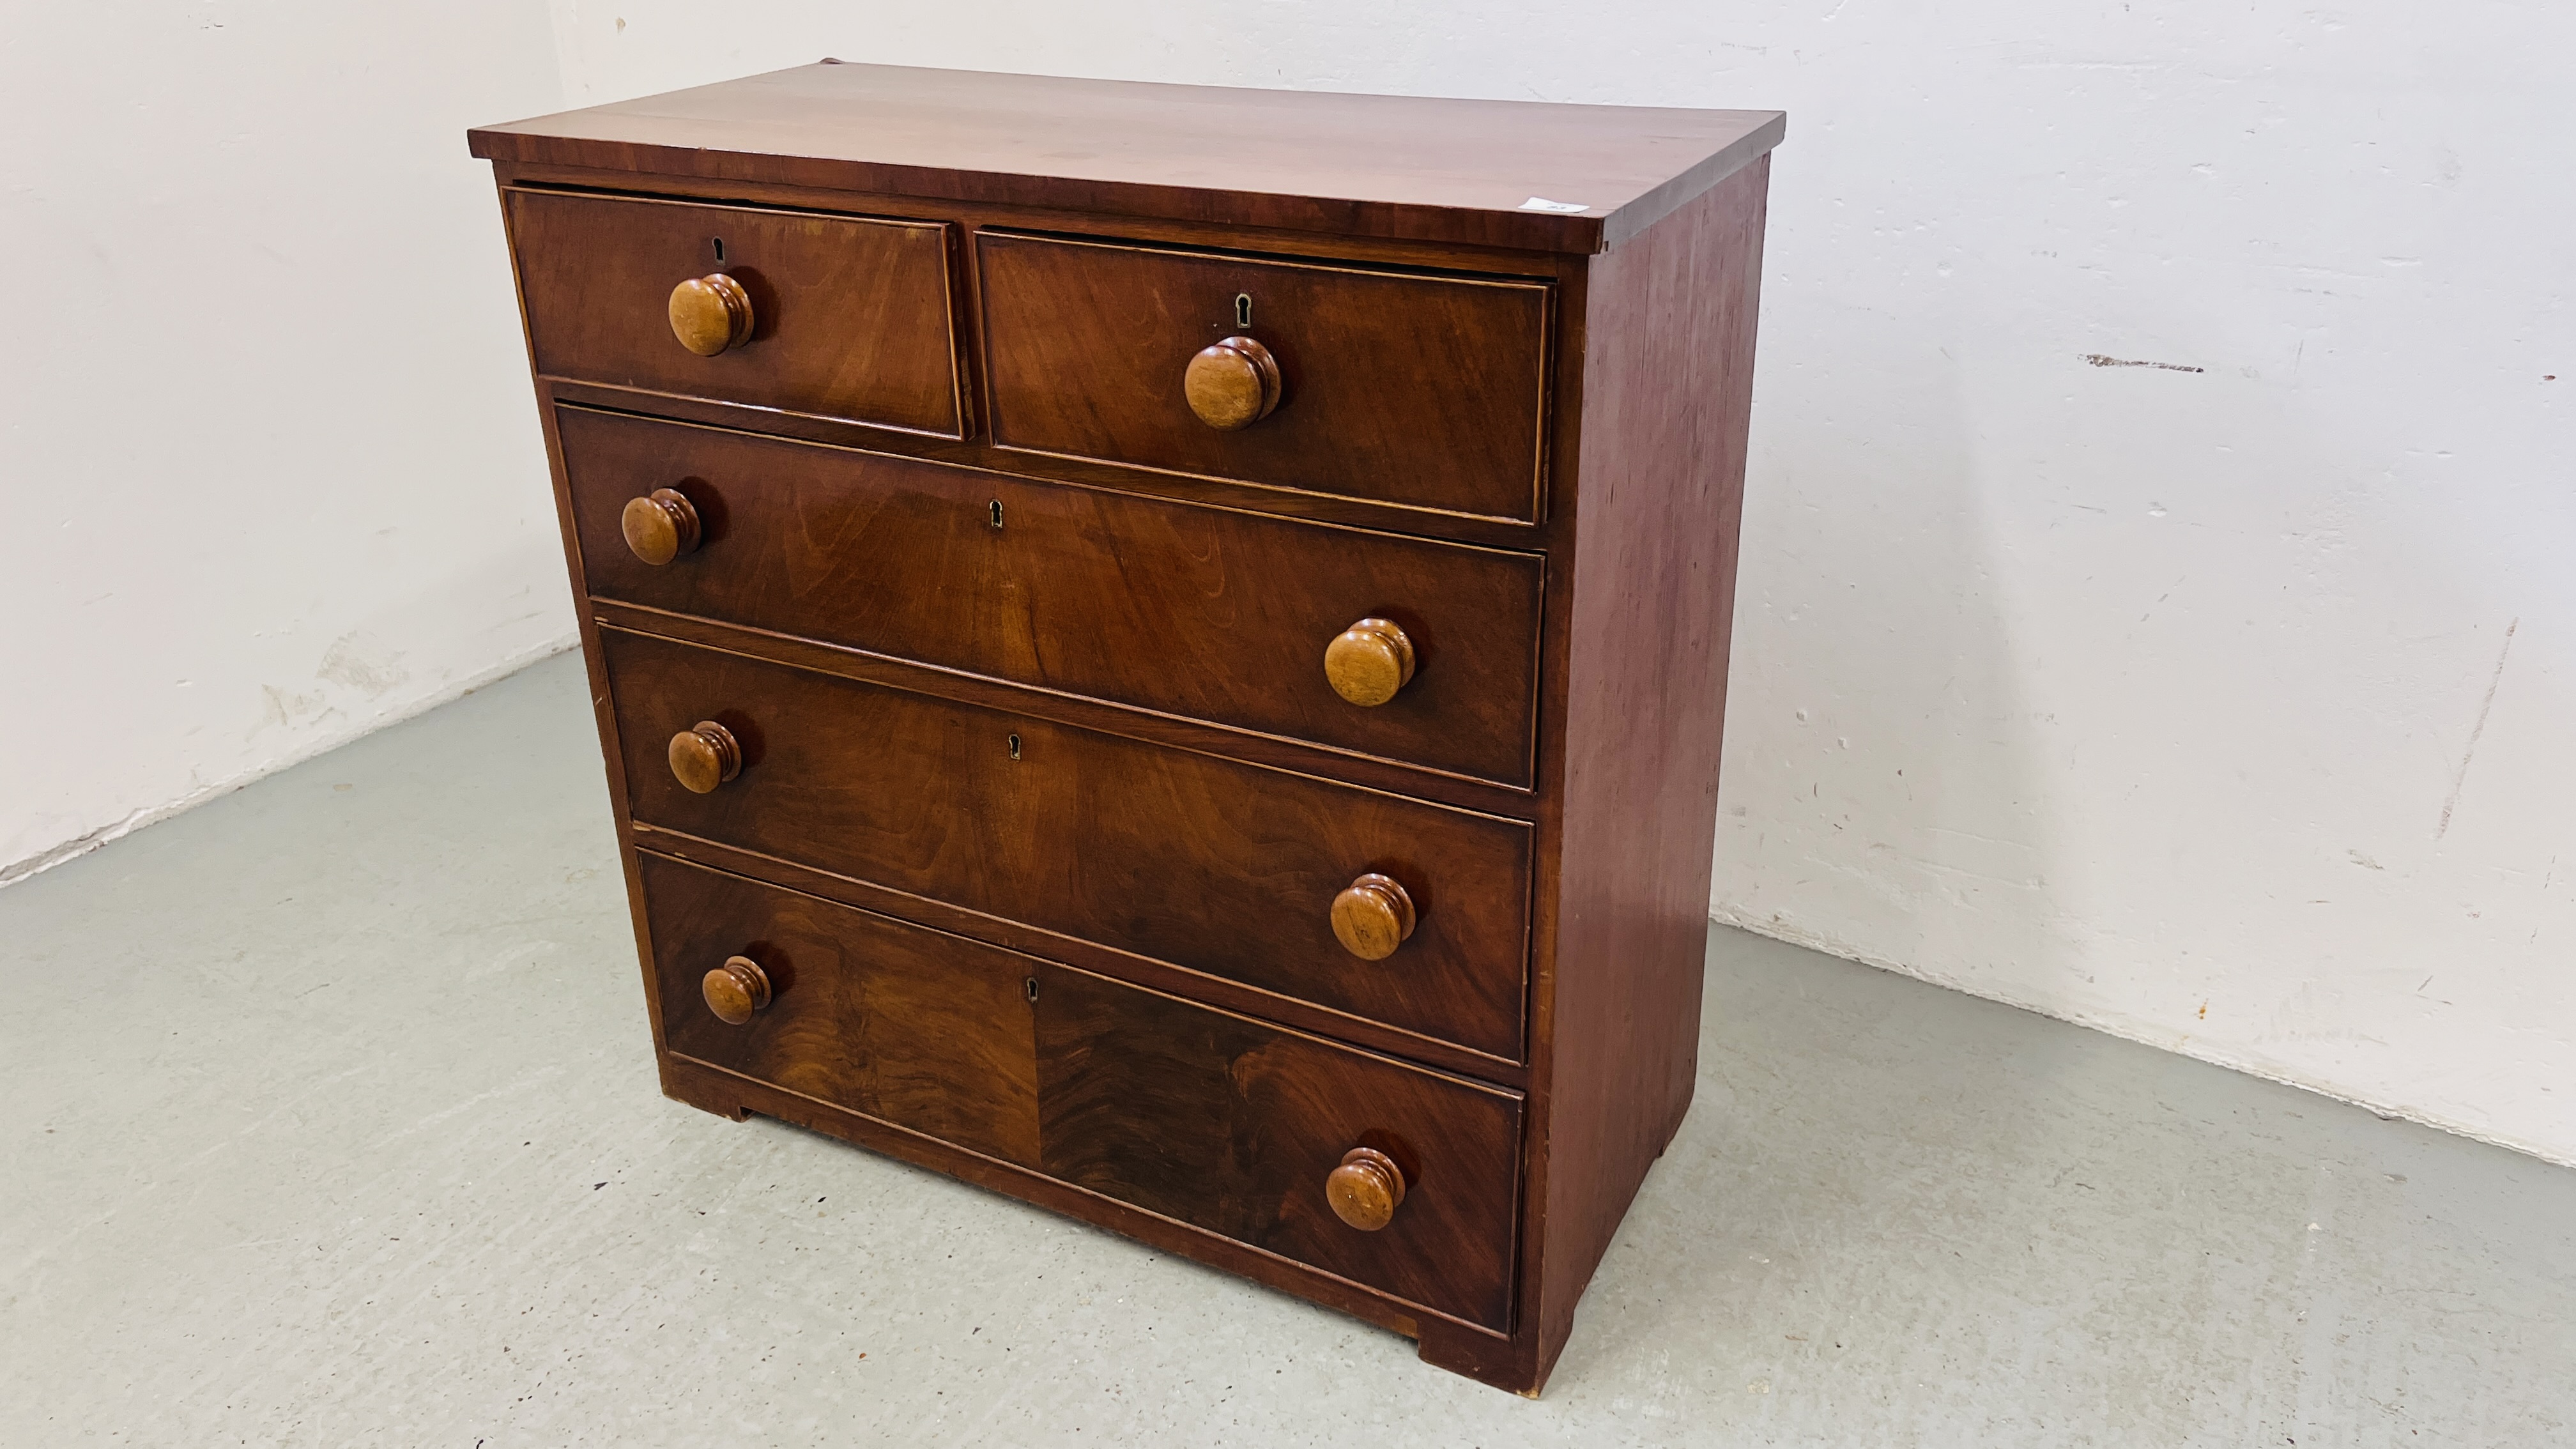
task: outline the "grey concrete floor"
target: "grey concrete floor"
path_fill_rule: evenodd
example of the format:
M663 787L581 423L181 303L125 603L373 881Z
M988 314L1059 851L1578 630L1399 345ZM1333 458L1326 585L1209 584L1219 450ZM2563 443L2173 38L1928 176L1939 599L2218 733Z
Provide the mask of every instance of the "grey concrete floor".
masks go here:
M2576 1441L2576 1173L1868 969L1727 931L1713 936L1699 1099L1603 1266L1545 1400L1531 1403L1427 1368L1398 1337L996 1196L781 1125L721 1121L659 1097L582 676L565 658L0 892L0 1089L0 1443L189 1445L1324 1444L1411 1445L2542 1446Z

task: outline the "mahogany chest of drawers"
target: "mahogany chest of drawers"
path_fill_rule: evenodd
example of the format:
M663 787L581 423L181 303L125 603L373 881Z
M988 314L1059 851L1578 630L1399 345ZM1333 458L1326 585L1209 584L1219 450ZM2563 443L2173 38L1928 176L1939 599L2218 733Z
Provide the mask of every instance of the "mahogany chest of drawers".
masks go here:
M1535 1393L1567 1338L1578 1297L1691 1098L1768 164L1781 115L1216 90L824 64L471 133L496 170L616 811L664 1089L712 1112L780 1117L1132 1235L1396 1329L1436 1365Z

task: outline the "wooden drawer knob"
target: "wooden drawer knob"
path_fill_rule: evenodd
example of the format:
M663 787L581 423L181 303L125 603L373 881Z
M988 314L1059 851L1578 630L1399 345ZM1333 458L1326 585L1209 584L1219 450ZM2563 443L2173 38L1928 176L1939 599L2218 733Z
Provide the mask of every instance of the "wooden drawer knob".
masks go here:
M766 1007L773 997L769 978L758 963L747 957L737 955L729 958L719 967L708 972L702 981L702 993L709 1008L720 1020L732 1025L746 1024L755 1012Z
M669 295L668 318L674 335L685 348L699 356L713 357L748 341L755 326L751 301L742 284L722 272L680 282Z
M708 794L738 775L743 760L736 737L721 723L704 719L688 730L673 735L668 747L668 762L676 780L693 793Z
M1236 335L1222 340L1194 354L1185 372L1185 394L1191 410L1209 427L1229 431L1244 428L1268 415L1278 405L1281 395L1280 371L1274 355L1257 340Z
M661 487L645 497L629 500L621 515L621 532L632 553L647 565L664 565L683 554L694 552L701 541L700 517L689 499L677 490Z
M1388 703L1415 674L1415 653L1411 642L1400 626L1383 618L1365 618L1356 622L1329 643L1324 659L1326 678L1337 694L1354 705L1373 707Z
M1326 1196L1336 1215L1348 1226L1371 1233L1386 1228L1406 1194L1407 1186L1403 1172L1389 1156L1366 1147L1351 1149L1327 1177Z
M1346 951L1364 960L1375 961L1391 956L1416 928L1417 910L1402 884L1380 873L1363 874L1335 897L1329 913L1333 932Z

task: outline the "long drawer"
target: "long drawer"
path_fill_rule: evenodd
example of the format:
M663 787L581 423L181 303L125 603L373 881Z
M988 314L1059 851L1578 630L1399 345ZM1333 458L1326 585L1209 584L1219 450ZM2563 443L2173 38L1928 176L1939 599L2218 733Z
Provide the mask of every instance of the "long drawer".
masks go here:
M1539 281L1426 274L987 231L975 238L994 437L1001 446L1464 515L1528 521L1539 517L1551 287ZM1191 367L1201 350L1240 339L1251 347L1234 348L1194 380ZM1240 406L1211 423L1201 403ZM1255 389L1236 397L1227 383Z
M1508 1328L1520 1099L1517 1094L1399 1064L1062 966L643 852L639 854L666 1045L670 1051L998 1158L1495 1330ZM1382 1228L1362 1231L1335 1214L1325 1184L1355 1148L1395 1162L1404 1188ZM727 999L744 1021L723 1020L712 1001Z
M966 433L946 225L751 207L515 190L505 197L535 365L540 373L954 438ZM685 283L693 286L695 304L724 320L727 306L713 288L726 288L741 306L742 334L705 339L717 351L701 356L674 332L689 298L673 296Z
M1526 824L618 630L600 631L634 819L1234 980L1509 1060L1521 1059L1532 838ZM1346 893L1389 889L1408 903L1412 930L1379 959L1361 959L1337 935L1333 914ZM729 762L731 778L701 775L707 794L681 784L674 759Z
M990 472L567 407L556 416L588 589L594 596L788 633L1524 786L1531 780L1542 557L1023 480ZM1324 667L1328 646L1352 624L1374 617L1404 631L1414 675L1384 703L1363 707L1336 693Z

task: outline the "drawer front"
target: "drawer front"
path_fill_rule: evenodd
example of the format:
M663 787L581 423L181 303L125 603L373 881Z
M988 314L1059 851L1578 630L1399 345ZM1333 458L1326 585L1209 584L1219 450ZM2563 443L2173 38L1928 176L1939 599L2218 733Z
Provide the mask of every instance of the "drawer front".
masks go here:
M687 203L511 190L506 205L536 369L543 374L704 398L947 437L965 434L946 225ZM674 334L672 293L679 284L721 272L737 282L750 310L749 336L710 357L692 351Z
M1512 1061L1521 1057L1531 831L1515 822L612 629L601 631L632 814L638 820L1249 984ZM1335 901L1368 873L1394 880L1413 904L1414 930L1384 959L1364 960L1342 947L1331 922ZM735 744L739 772L699 795L675 779L665 743L707 720Z
M907 927L878 916L642 852L639 856L666 1045L670 1050L1013 1163L1035 1167L1040 1156L1035 1026L1026 992L1029 962L1010 953ZM771 999L740 1026L721 1020L705 1000L704 977L738 955L752 960L766 980Z
M744 624L1523 786L1530 782L1543 558L1051 484L926 462L567 408L557 414L588 590L598 597ZM1336 694L1323 669L1326 646L1354 622L1374 616L1396 622L1414 651L1415 675L1386 703L1363 708ZM684 496L699 528L694 551L648 565L621 535L621 518L632 501L665 488Z
M666 1039L670 1050L913 1129L1498 1331L1508 1328L1521 1102L1517 1095L1393 1062L1068 968L645 853L640 855ZM1367 1232L1341 1221L1327 1200L1325 1181L1354 1147L1383 1153L1403 1175L1405 1192L1383 1227ZM738 955L760 968L769 999L738 1026L720 1020L704 1000L702 978Z
M1549 294L1547 283L1436 277L984 232L976 243L995 442L1009 447L1446 512L1525 521L1539 518ZM1183 386L1194 353L1234 334L1253 338L1276 360L1277 403L1266 416L1230 431L1212 427L1195 413ZM1239 325L1238 298L1249 298L1251 325Z
M1431 1073L1064 967L1041 970L1038 1021L1043 1166L1051 1176L1317 1267L1469 1322L1504 1332L1509 1324L1521 1101L1516 1094ZM1361 1232L1334 1215L1323 1182L1355 1146L1384 1152L1399 1163L1407 1191L1384 1228Z

